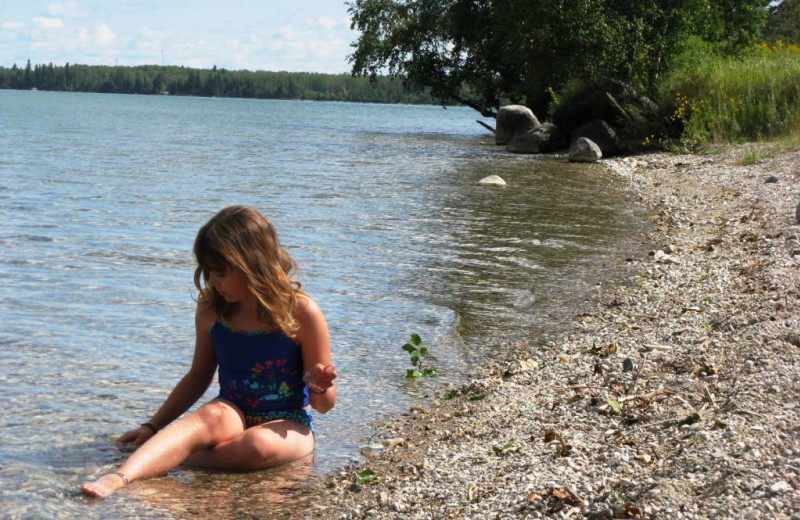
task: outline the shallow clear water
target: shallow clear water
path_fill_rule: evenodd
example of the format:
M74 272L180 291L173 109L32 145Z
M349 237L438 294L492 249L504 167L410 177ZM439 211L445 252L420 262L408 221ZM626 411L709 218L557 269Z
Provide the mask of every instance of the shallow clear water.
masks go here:
M332 470L353 459L369 436L368 423L404 409L483 363L502 337L537 342L553 331L601 274L610 255L620 259L637 225L622 194L597 179L598 169L558 160L505 154L477 124L471 109L329 103L0 91L0 371L5 403L0 416L0 514L11 517L154 518L267 516L292 505L306 475ZM299 263L302 285L321 305L330 325L334 359L340 372L338 407L317 419L318 443L315 459L264 472L234 475L179 469L162 478L139 483L103 502L92 502L75 493L81 482L119 464L124 457L110 442L116 436L148 418L187 369L193 350L192 242L197 229L221 207L241 203L254 205L272 218L284 244ZM407 354L399 349L411 332L419 332L430 346L441 376L425 381L406 383ZM503 189L478 187L475 182L489 174L500 174L510 185Z

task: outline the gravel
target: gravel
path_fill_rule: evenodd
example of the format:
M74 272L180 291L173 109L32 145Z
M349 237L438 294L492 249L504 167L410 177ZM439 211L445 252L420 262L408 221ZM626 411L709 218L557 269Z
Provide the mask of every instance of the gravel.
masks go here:
M783 153L750 166L740 166L741 147L713 156L677 156L661 154L603 161L610 179L623 183L632 199L652 210L654 250L620 259L620 277L600 283L575 315L570 331L546 345L504 344L508 357L475 373L453 398L424 403L424 412L412 411L375 426L372 442L386 441L386 446L364 460L314 482L314 517L334 519L365 518L398 519L457 518L715 518L800 518L800 254L795 254L800 236L795 207L800 196L800 152ZM375 473L375 481L354 487L356 476L367 468Z

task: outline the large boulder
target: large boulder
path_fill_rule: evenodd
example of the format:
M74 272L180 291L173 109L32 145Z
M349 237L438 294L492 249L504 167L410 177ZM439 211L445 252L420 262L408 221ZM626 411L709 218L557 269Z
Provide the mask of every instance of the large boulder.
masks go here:
M508 105L500 108L496 120L496 132L495 136L497 145L506 145L510 143L515 136L521 135L529 133L540 125L539 121L530 109L521 105Z
M506 150L512 153L529 154L536 154L541 153L540 151L541 135L534 132L515 136L506 147Z
M541 153L549 153L558 149L567 148L569 143L567 138L554 123L548 122L544 122L531 133L539 136L539 148Z
M507 151L514 153L532 154L553 152L557 149L566 147L561 134L553 123L545 122L530 132L529 133L515 136L506 147Z
M602 119L596 119L585 124L574 130L571 134L570 142L574 144L581 137L586 138L594 142L600 149L605 157L613 156L623 150L624 144L610 125Z
M602 158L603 154L599 146L591 140L584 137L580 137L572 144L569 150L569 161L574 162L593 162Z

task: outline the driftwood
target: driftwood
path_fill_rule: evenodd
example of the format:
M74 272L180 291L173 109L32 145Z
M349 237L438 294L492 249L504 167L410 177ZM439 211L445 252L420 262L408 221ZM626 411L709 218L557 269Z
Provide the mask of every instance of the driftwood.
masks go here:
M476 122L485 128L493 133L496 133L496 130L487 124L479 120L476 120Z

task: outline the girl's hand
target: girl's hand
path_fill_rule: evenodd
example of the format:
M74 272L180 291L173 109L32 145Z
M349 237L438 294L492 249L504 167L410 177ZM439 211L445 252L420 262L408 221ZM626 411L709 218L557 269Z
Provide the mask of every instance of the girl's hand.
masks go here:
M336 372L335 366L332 364L325 366L320 363L316 363L310 370L305 372L303 379L310 391L317 393L323 393L334 385L334 381L338 375Z
M149 427L141 426L137 428L127 432L115 440L116 444L120 446L129 445L141 446L143 444L155 434L153 432Z

